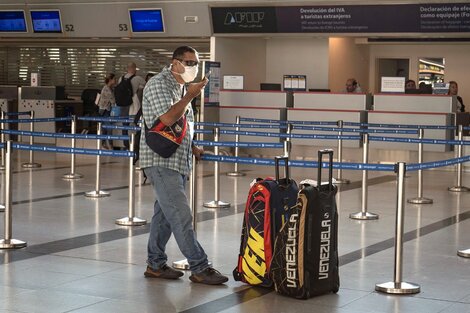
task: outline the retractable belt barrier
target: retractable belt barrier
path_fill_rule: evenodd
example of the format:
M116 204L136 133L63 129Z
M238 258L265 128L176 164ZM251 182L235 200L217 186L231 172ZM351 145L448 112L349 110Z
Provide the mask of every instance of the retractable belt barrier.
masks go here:
M13 135L35 136L40 137L62 138L66 138L71 139L69 138L82 139L91 139L112 140L128 140L128 136L116 135L106 135L84 134L77 134L63 133L41 132L22 131L12 130L2 130L3 133Z
M134 122L134 119L129 117L77 117L77 120L87 121L104 122L108 122L108 123L112 122L123 123L129 123Z
M292 124L292 129L307 130L319 131L332 132L337 132L341 131L347 133L379 133L402 134L417 134L419 130L404 130L382 129L371 129L351 128L329 127L313 126L295 125L295 120L293 126ZM218 127L233 128L253 128L276 129L287 129L287 124L283 125L259 124L240 124L222 123L204 122L202 123L195 123L196 126Z
M102 127L104 129L110 129L123 130L140 131L141 129L141 127L137 126L127 126L115 125L111 125L103 124Z
M457 129L457 126L437 125L417 125L395 124L371 123L349 122L344 122L344 126L367 127L390 128L400 128L423 129L444 129L453 130ZM245 118L241 117L239 121L250 122L262 123L281 124L288 124L319 125L336 125L338 122L322 121L301 121L265 119L255 118Z
M29 115L31 114L31 111L24 111L22 112L5 112L5 116L14 116Z
M23 119L2 119L1 118L0 123L28 123L35 122L33 123L40 122L54 122L67 121L71 121L72 119L72 117L62 117L60 118L43 118Z
M274 159L260 158L239 157L229 156L218 156L206 154L201 155L202 160L210 161L214 161L228 163L232 163L239 162L237 163L247 164L269 166L274 166ZM344 163L333 163L333 168L336 169L360 170L385 171L395 171L395 166L388 164L374 164L352 163L342 162ZM318 168L318 161L309 161L289 160L288 163L290 167L299 167ZM323 167L328 167L329 163L324 161L322 164Z

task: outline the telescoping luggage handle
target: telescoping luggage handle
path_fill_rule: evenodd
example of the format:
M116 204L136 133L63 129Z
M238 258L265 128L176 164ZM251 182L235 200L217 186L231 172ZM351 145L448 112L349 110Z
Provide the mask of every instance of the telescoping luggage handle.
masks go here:
M320 188L322 182L321 178L322 166L323 160L322 159L323 155L328 154L329 156L329 164L328 169L329 173L328 182L328 188L330 192L333 188L332 184L333 168L333 150L331 149L323 149L318 151L318 180L317 178L318 185Z
M288 157L275 156L275 173L276 181L280 182L279 166L279 162L282 160L284 160L285 171L285 175L286 183L290 182L289 181L290 176L289 174Z

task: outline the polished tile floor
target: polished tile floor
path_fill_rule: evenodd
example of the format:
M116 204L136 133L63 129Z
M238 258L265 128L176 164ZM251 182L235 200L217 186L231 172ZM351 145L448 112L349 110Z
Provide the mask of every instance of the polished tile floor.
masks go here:
M457 256L457 250L470 248L470 193L450 193L447 188L453 185L455 172L447 169L425 171L424 196L432 198L435 203L426 205L406 205L405 212L403 258L403 281L419 284L422 292L412 295L391 295L375 292L375 284L394 280L394 243L396 199L396 184L394 172L369 172L368 210L379 215L379 219L372 221L350 220L348 215L361 210L361 172L345 171L343 177L351 179L352 183L341 188L337 200L339 208L339 243L341 288L337 294L330 294L303 301L283 297L268 289L250 287L234 281L231 274L237 260L243 209L249 183L254 177L274 175L270 167L239 166L248 175L237 178L227 177L223 174L233 168L231 164L221 164L220 200L231 202L230 209L205 210L201 204L214 198L213 164L204 162L198 166L197 227L198 237L215 267L231 278L224 286L207 286L190 283L188 272L182 279L171 281L144 278L148 226L123 227L115 224L115 220L128 215L128 176L127 161L111 157L102 159L102 188L111 192L110 198L88 199L83 195L95 187L95 160L91 157L78 156L76 172L85 175L81 180L63 181L61 176L69 171L69 156L37 153L34 158L43 165L40 169L24 170L19 164L27 159L27 152L19 152L15 158L12 178L13 196L13 238L26 241L28 246L22 249L0 251L0 312L205 312L310 312L366 313L370 312L457 313L470 312L470 260ZM143 182L142 174L136 173L136 216L150 220L152 215L153 195L151 187ZM415 197L417 190L417 172L409 172L406 181L406 198ZM293 168L292 175L297 180L316 177L316 170ZM183 258L172 238L168 246L169 259L175 262ZM360 159L360 151L351 151L352 158ZM372 157L396 155L373 152ZM464 183L470 184L470 177L464 173ZM2 221L0 231L5 232Z

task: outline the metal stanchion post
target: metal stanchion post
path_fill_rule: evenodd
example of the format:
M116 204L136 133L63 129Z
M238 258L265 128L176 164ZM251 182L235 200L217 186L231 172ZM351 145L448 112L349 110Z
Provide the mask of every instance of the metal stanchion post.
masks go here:
M368 212L367 210L368 194L368 171L365 169L363 169L362 174L362 205L361 212L354 213L350 214L350 219L369 220L378 219L379 216L377 214ZM366 164L368 163L368 149L369 141L368 134L364 132L363 137L363 163Z
M143 120L142 117L141 118L137 123L135 126L137 126L141 128L141 136L145 136L145 132L146 131L142 130L143 125L142 120ZM142 168L140 166L139 167L140 163L139 161L139 165L138 165L134 165L135 170L140 173L142 173ZM139 145L141 143L139 142L135 144Z
M76 173L75 172L75 154L76 153L72 152L71 157L71 169L70 173L64 174L62 178L66 180L70 180L82 178L83 176L82 174ZM71 125L71 134L74 135L76 134L76 124L77 120L75 115L72 116ZM71 148L74 149L76 145L75 138L71 138Z
M234 165L234 170L233 172L229 172L225 175L233 177L245 176L246 174L238 171L238 162L235 162ZM235 155L233 156L238 157L239 155L239 148L237 145L235 148ZM239 134L237 133L235 136L235 141L238 145L239 139ZM239 125L240 125L240 116L236 116L236 124ZM234 129L238 132L240 130L239 126Z
M148 222L146 220L141 218L135 217L135 196L134 198L135 192L135 171L133 161L133 157L129 157L129 191L128 195L129 201L129 209L128 216L116 220L115 223L119 225L126 226L139 226L144 225ZM130 140L129 151L134 152L135 133L130 133Z
M338 141L338 149L337 158L338 162L342 163L342 139L341 137L343 133L342 134L342 130L341 129L338 133L339 136ZM342 170L340 167L337 171L337 178L335 179L335 183L338 184L349 184L350 182L350 180L342 178ZM338 120L337 125L338 128L342 129L343 127L343 120Z
M41 164L37 163L34 162L34 151L31 149L29 152L29 162L27 163L23 163L22 166L24 168L37 168L41 167ZM34 132L34 115L35 117L34 111L30 111L30 117L31 121L30 126L30 131L33 132ZM34 137L32 134L30 137L30 145L33 145L34 143Z
M423 197L423 170L419 168L418 173L418 193L416 198L412 198L407 200L408 203L417 204L429 204L433 203L433 200L428 198ZM421 141L418 145L418 163L421 164L423 163L423 144ZM418 130L419 139L423 139L424 137L424 129L419 128L421 129Z
M12 153L11 142L10 140L6 142L6 149L5 172L4 182L5 198L5 203L4 226L4 239L0 240L0 249L12 249L25 247L27 244L23 241L11 238L12 236L12 213L11 211L12 205L11 176L11 167Z
M1 151L1 159L0 170L4 170L5 168L5 148L6 147L2 146ZM0 122L0 127L2 132L0 134L0 143L3 144L5 143L5 135L3 132L3 131L5 128L6 124L2 122L1 124ZM5 115L6 116L4 111L1 111L0 115L1 114L0 118L1 120L5 119Z
M230 203L222 201L219 200L220 193L219 184L219 165L217 161L215 161L214 164L214 193L215 199L212 201L204 203L203 206L209 208L225 208L230 207ZM219 128L215 127L217 128L214 128L214 141L217 142L219 141ZM217 157L219 154L219 147L215 145L214 149L214 153Z
M290 136L292 132L292 124L287 124L287 127L286 132L287 136L284 141L283 144L283 154L284 156L289 158L290 156L291 149L292 145L291 140L291 136Z
M395 244L395 257L394 280L393 282L388 282L380 284L376 284L375 289L377 291L392 294L412 294L420 292L420 286L414 283L402 282L402 272L403 250L404 215L405 203L404 197L405 189L405 181L406 163L400 162L397 165L397 204L396 221Z
M190 205L193 216L193 229L196 236L197 231L197 176L196 159L193 154L192 161L193 166L191 171L189 191ZM176 261L172 263L173 268L183 270L189 270L190 266L186 258L185 260Z
M468 187L462 186L462 163L458 163L457 166L457 179L456 186L452 187L449 187L448 190L454 192L467 192L470 190ZM462 142L463 136L463 125L459 125L458 128L458 140ZM463 147L462 144L458 144L458 153L457 157L460 158L462 157L462 151Z
M96 179L95 190L84 193L86 197L95 198L105 197L110 196L110 193L106 191L100 190L100 156L99 153L96 157ZM102 123L98 121L97 130L97 135L101 135L102 133ZM96 147L98 151L99 150L101 149L101 139L97 139Z

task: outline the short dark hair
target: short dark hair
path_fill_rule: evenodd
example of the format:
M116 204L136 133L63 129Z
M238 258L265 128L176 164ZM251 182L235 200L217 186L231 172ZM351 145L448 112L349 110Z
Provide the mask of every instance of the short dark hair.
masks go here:
M105 84L108 84L110 80L111 80L115 78L115 74L113 73L109 73L105 78Z
M196 54L197 52L195 49L190 46L181 46L177 48L176 48L173 53L172 59L182 59L185 53L191 53Z

